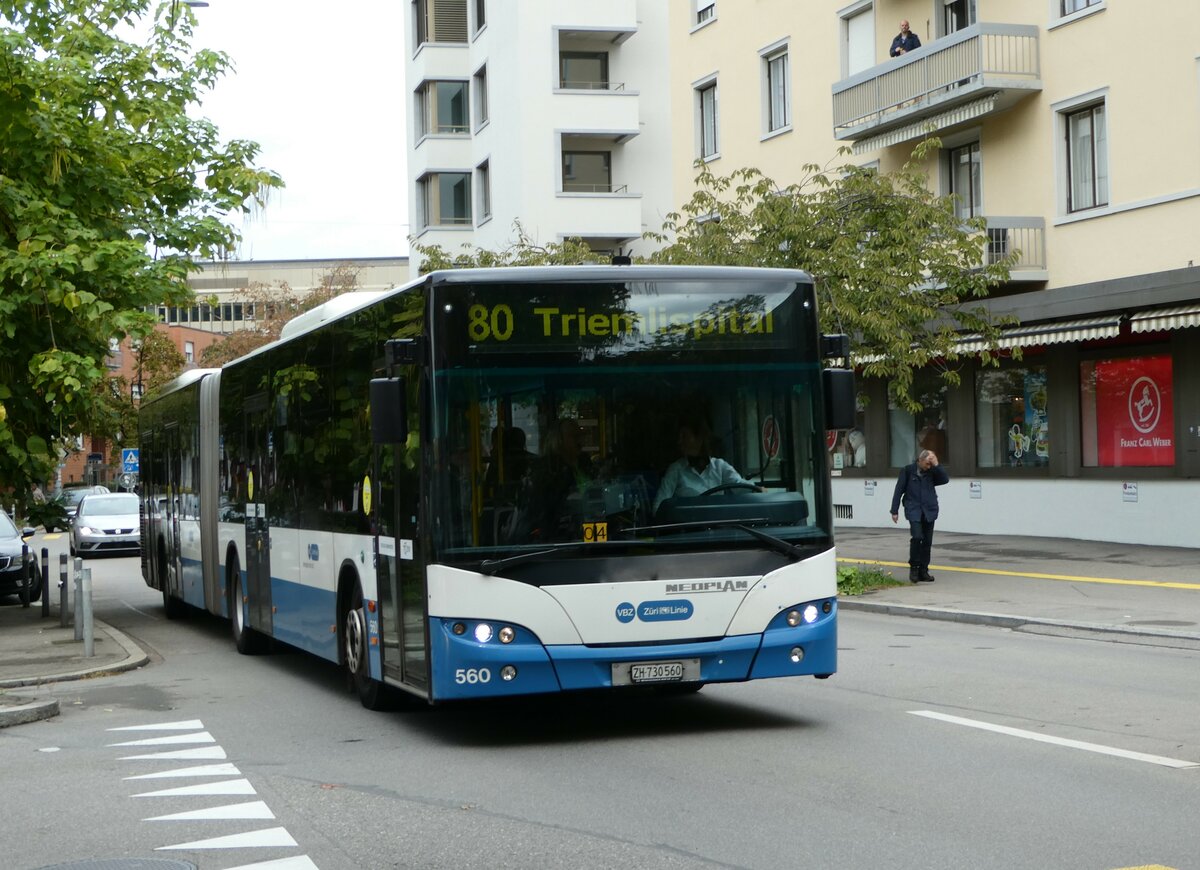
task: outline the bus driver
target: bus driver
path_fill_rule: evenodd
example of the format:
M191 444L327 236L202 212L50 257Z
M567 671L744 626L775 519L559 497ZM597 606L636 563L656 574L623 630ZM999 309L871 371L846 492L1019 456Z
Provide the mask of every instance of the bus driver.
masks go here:
M664 501L675 496L692 497L701 495L713 488L728 484L741 484L762 492L762 488L743 478L733 466L724 460L710 455L710 437L708 428L704 420L680 422L678 430L678 444L681 456L668 467L654 501L654 509L656 513Z

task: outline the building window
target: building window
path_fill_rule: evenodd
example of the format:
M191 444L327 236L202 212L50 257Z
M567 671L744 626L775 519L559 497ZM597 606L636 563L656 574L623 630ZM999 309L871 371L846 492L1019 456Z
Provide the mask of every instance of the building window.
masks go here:
M979 142L975 142L949 151L949 193L955 197L955 213L958 218L965 219L981 216L981 163Z
M830 468L837 470L853 468L864 468L867 463L867 441L865 435L865 409L860 400L856 412L856 426L848 430L841 430L831 434L832 444L827 441L830 454Z
M1050 439L1046 370L1044 366L1027 366L1000 370L984 370L977 374L975 386L977 465L983 468L1048 467Z
M716 14L716 4L715 0L695 0L695 24L702 24L715 18Z
M1109 201L1109 181L1105 105L1101 103L1065 115L1068 192L1068 211L1074 212L1107 205Z
M1105 0L1061 0L1061 15L1066 16L1090 7L1102 5Z
M606 151L564 151L562 156L563 174L562 188L564 192L612 192L611 165L611 154Z
M717 123L717 86L715 81L706 84L696 89L696 94L699 156L704 159L717 156L718 150Z
M473 78L474 86L475 123L477 130L489 121L487 70L485 65L475 73Z
M134 400L140 400L143 395L143 384L135 382L130 385L131 398Z
M976 7L976 0L943 0L943 26L942 35L950 35L966 28L976 23L977 18Z
M468 84L464 81L429 81L423 83L417 92L417 114L419 135L440 134L469 134L468 93Z
M767 104L767 131L772 132L787 127L790 123L789 59L787 48L764 57L766 80Z
M1175 465L1175 427L1173 411L1173 372L1170 354L1151 356L1088 360L1080 363L1082 465L1086 467L1162 467Z
M476 168L476 184L478 192L478 206L479 218L481 222L492 217L490 185L490 161L485 161Z
M418 181L419 192L423 210L423 226L446 226L467 225L471 224L471 177L469 173L446 172L430 174L423 177Z
M485 26L486 22L486 0L475 0L474 4L475 18L475 31L477 32Z
M184 352L185 362L189 364L193 363L195 360L195 346L193 341L184 341Z
M604 90L609 88L608 53L603 52L562 51L560 55L560 87L564 89L587 89Z
M916 460L919 450L929 449L934 451L941 461L946 461L948 444L946 424L947 418L947 386L936 371L922 370L914 373L911 389L913 397L922 405L922 410L915 415L897 405L893 399L889 398L889 462L891 467L901 468Z
M467 42L467 0L414 0L417 42L418 45L430 42L463 43Z

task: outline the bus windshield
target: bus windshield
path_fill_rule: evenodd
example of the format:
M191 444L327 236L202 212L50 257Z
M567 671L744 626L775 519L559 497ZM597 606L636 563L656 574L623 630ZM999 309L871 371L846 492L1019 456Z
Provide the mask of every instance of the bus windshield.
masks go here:
M687 281L523 287L503 284L445 286L434 308L435 323L433 533L442 560L467 563L588 544L599 554L636 548L662 551L763 548L765 539L803 545L827 543L830 534L820 410L820 362L815 345L816 317L809 284Z

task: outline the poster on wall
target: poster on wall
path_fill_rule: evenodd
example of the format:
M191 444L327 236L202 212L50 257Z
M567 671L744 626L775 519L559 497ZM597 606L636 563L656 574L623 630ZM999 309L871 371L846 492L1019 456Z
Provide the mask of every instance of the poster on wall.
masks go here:
M1170 466L1175 464L1174 430L1171 358L1166 355L1097 362L1095 367L1098 446L1099 465L1111 467L1134 466Z

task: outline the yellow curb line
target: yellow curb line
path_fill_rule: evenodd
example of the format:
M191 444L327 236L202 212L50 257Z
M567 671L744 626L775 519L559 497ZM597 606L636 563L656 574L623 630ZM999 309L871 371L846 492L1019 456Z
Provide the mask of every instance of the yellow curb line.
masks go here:
M993 569L970 568L942 565L930 565L931 570L1031 578L1073 582L1183 589L1200 590L1200 583L1192 583L1088 577L1039 573L1006 571ZM840 558L836 561L855 564L908 568L908 563L860 559Z

